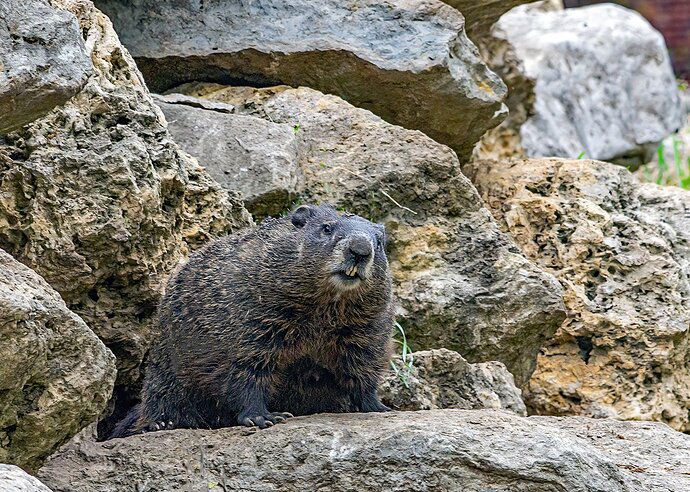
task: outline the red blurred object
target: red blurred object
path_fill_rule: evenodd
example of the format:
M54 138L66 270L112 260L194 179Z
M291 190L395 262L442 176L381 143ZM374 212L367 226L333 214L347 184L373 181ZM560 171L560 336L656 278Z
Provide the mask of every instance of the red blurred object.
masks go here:
M657 29L664 35L672 60L676 74L681 78L690 79L690 0L618 0L611 2L604 0L564 0L564 4L569 8L601 3L617 3L637 11L641 14Z

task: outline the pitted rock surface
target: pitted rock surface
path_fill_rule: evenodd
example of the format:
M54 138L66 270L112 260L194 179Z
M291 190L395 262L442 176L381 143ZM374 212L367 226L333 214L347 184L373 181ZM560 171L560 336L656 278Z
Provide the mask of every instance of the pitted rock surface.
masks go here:
M512 236L525 254L546 270L556 275L564 287L568 316L564 324L539 354L537 369L526 388L525 399L532 411L542 414L578 414L596 417L613 416L629 419L660 420L679 430L690 430L690 419L687 411L690 403L690 192L677 188L638 184L626 169L612 164L586 160L535 159L478 162L465 168L504 230Z

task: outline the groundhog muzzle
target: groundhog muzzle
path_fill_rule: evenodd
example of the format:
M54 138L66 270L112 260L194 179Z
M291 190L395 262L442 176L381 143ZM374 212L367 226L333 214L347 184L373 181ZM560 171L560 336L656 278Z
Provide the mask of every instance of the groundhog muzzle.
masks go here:
M214 241L196 253L172 275L159 305L160 336L150 353L140 403L115 430L111 438L162 428L215 428L240 424L265 428L292 416L324 412L379 412L389 410L379 400L375 390L389 362L393 315L390 275L385 250L385 228L352 214L340 214L329 206L300 206L288 217L265 220L260 226Z

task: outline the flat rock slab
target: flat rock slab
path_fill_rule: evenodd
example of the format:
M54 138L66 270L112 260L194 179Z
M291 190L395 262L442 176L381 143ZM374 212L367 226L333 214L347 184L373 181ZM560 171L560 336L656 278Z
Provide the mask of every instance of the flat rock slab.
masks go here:
M536 370L526 388L526 400L533 413L563 415L576 414L594 417L616 417L639 420L662 420L677 430L689 431L690 366L690 190L638 183L626 168L612 164L588 160L542 159L515 159L496 161L481 161L464 167L504 230L510 233L528 257L558 277L564 287L568 317L555 335L541 350Z
M474 145L486 130L497 125L505 117L502 101L506 93L505 85L481 60L475 47L464 33L464 18L457 10L437 0L365 0L356 2L296 0L263 0L259 2L201 2L190 0L162 3L157 0L145 0L133 4L127 0L100 0L95 3L111 18L122 41L137 59L137 63L152 90L161 92L180 84L196 80L259 86L286 84L293 86L306 86L337 95L357 106L368 109L390 122L409 128L418 129L435 139L452 147L463 160L468 157Z
M151 491L190 490L214 490L280 491L425 490L532 492L621 492L648 491L685 492L690 489L690 438L659 423L635 423L581 418L521 417L502 411L437 410L380 414L327 414L297 418L260 432L237 427L214 431L186 430L159 432L101 443L87 442L66 448L39 471L39 478L56 492L144 490Z
M58 105L62 104L82 89L93 69L90 58L79 30L77 20L73 14L54 8L46 0L3 0L0 4L0 134L17 129L43 115Z

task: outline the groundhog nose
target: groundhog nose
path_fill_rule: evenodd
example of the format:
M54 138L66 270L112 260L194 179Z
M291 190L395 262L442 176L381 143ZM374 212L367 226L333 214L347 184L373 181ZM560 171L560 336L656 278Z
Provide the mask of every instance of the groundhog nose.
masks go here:
M372 253L372 247L371 243L366 237L356 236L350 240L348 247L349 252L359 261L360 260L367 259Z

